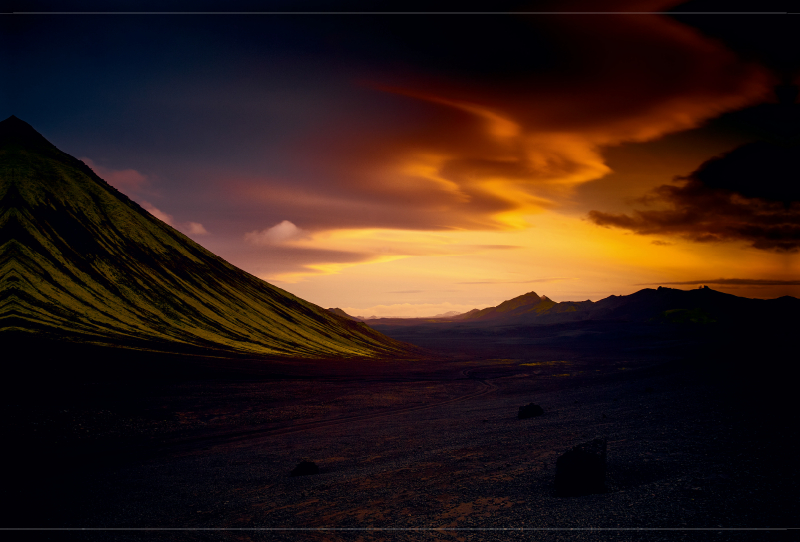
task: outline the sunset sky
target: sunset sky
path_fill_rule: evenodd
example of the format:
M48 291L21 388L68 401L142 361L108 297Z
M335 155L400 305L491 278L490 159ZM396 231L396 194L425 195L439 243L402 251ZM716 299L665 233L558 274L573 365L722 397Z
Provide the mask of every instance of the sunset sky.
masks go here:
M796 19L778 14L707 14L709 3L642 0L609 2L493 2L492 13L422 13L409 2L378 5L395 13L367 13L379 4L360 2L114 2L118 14L86 13L107 10L109 2L20 2L27 14L0 17L2 36L0 118L16 115L151 212L231 263L311 302L360 315L422 316L487 307L532 290L557 301L595 299L661 285L682 288L709 287L746 297L800 296L800 244L799 107L793 94L799 79ZM736 11L780 11L764 1Z

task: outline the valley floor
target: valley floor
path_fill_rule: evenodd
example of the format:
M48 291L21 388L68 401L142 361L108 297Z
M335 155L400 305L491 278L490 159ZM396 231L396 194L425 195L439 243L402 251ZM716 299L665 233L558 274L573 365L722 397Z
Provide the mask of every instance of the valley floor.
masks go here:
M4 508L2 527L100 528L92 531L46 531L51 540L770 540L784 532L752 529L798 527L799 480L794 451L798 429L778 415L738 399L742 387L732 387L680 360L601 355L546 359L467 357L404 362L273 365L261 376L189 380L81 383L71 390L47 388L48 398L19 394L5 397L6 446L17 452L5 469L13 504ZM608 493L559 499L552 494L556 458L574 445L596 437L608 438ZM290 477L289 473L302 458L318 463L319 475ZM540 404L546 413L538 418L517 420L517 407L531 402ZM16 532L14 536L34 538L42 532Z

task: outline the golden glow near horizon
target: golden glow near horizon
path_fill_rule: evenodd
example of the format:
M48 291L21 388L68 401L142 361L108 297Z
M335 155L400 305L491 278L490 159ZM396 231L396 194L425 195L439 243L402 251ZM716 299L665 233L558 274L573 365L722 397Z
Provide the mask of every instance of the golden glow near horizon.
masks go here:
M459 144L428 142L429 152L407 150L426 142L394 146L380 166L360 169L360 173L375 180L381 196L425 203L442 216L437 228L331 228L293 239L287 244L297 249L333 251L363 256L352 261L313 263L289 271L261 276L285 286L301 296L325 305L338 305L353 314L387 316L423 316L492 305L532 290L558 301L597 299L664 283L756 276L778 281L791 279L793 261L791 256L748 249L742 243L700 244L673 237L636 235L628 231L601 227L585 218L594 198L581 202L577 188L609 177L608 190L619 190L614 183L636 184L632 193L640 197L655 186L670 183L675 176L688 174L710 156L690 149L653 147L649 159L626 157L618 151L616 171L607 164L603 150L625 148L625 142L646 142L693 127L718 113L726 99L732 108L749 99L755 102L769 80L758 72L747 85L749 96L730 96L714 101L705 96L679 99L603 129L595 125L583 131L536 131L488 107L408 92L392 91L465 113L480 122L472 135L458 134ZM798 291L794 286L711 284L715 288L753 297L772 297ZM357 298L376 300L380 303L346 303ZM426 202L424 193L438 195ZM723 141L716 152L728 150Z
M489 306L532 290L558 301L597 299L664 283L739 277L760 277L766 280L790 280L794 271L791 255L768 253L745 247L742 243L700 244L673 237L636 235L628 231L601 227L586 219L586 211L569 210L579 186L615 174L623 179L627 173L623 162L615 173L606 163L601 148L593 143L594 135L559 133L523 135L516 124L490 116L487 111L455 106L486 119L488 135L518 149L516 157L488 157L494 161L486 169L481 162L467 173L447 165L459 161L457 156L438 153L407 155L397 168L384 168L380 173L382 191L425 191L425 183L446 194L439 203L444 225L449 220L452 226L446 229L343 228L320 231L291 241L291 247L310 250L321 249L366 255L358 261L319 263L262 278L281 283L302 297L328 304L345 305L344 310L365 316L422 316ZM677 160L662 149L656 153L662 160L630 160L633 177L645 170L648 177L637 185L638 196L657 185L669 183L675 175L688 174L699 165L697 155ZM799 292L795 286L712 284L716 289L753 297L772 297ZM471 206L479 199L487 198L484 213L469 211L460 219L459 205ZM360 297L382 301L376 304L336 302ZM510 165L510 175L502 176L502 161Z
M400 230L347 230L327 232L322 237L303 241L304 246L323 246L345 251L366 250L377 255L372 259L356 263L309 267L308 272L263 277L301 296L326 305L336 305L350 313L365 316L430 316L454 310L461 312L494 305L532 290L557 301L599 299L612 295L628 294L643 288L673 282L743 276L756 276L787 279L792 273L774 273L783 266L784 255L754 254L755 250L728 246L707 247L684 241L672 241L655 244L651 238L599 227L579 218L547 213L526 218L536 226L526 229L496 232L415 232ZM776 297L762 286L711 285L714 289L751 297ZM382 302L354 304L345 300L357 298L355 294ZM698 286L686 285L678 288L694 288Z

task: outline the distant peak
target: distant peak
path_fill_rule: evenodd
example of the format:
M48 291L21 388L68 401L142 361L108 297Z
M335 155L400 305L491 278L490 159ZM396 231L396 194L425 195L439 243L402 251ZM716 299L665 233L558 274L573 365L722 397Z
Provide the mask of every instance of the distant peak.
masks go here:
M0 122L0 147L4 147L10 145L17 145L26 148L48 149L49 150L56 148L29 124L15 116L11 116Z

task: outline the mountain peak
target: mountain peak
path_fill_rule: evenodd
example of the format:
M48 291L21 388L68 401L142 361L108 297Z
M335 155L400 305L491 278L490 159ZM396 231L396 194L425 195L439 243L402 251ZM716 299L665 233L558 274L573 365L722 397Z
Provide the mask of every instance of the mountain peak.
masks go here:
M545 296L540 296L533 291L503 302L497 306L479 310L474 310L457 317L460 320L480 320L504 318L508 318L528 312L542 312L557 304Z
M57 151L56 147L53 145L30 125L26 122L13 115L8 118L0 122L0 149L10 145L41 150Z
M61 341L170 352L200 352L215 355L259 355L299 358L387 357L412 355L417 348L387 338L366 326L338 316L263 281L223 260L156 218L103 181L81 161L57 149L28 124L13 116L0 123L0 343L11 335L33 341L52 336Z

